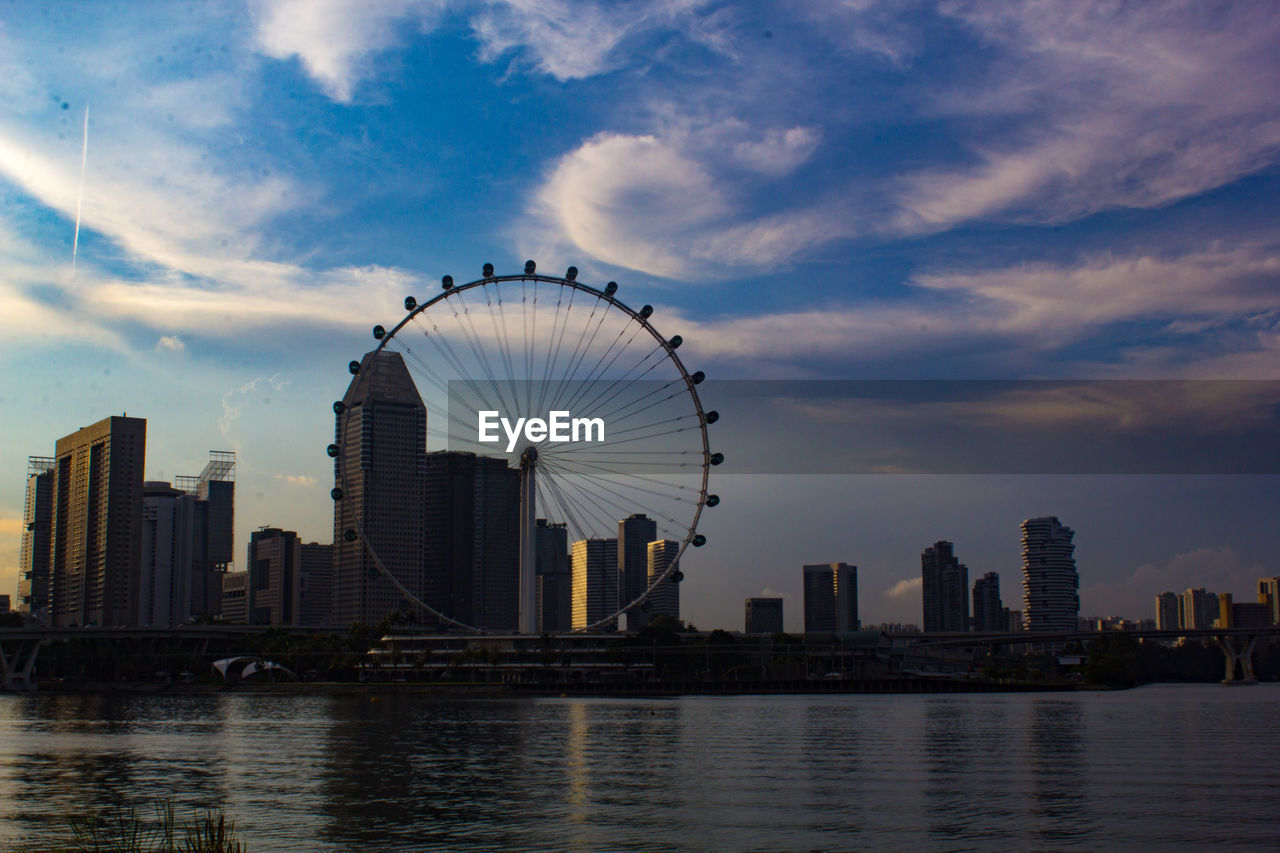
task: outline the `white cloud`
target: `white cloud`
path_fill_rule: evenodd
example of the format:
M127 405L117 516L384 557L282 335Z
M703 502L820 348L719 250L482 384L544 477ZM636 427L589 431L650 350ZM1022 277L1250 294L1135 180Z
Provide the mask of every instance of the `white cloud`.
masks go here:
M331 97L342 102L350 101L359 82L369 74L369 55L392 48L401 42L400 28L406 19L418 18L423 28L443 4L426 0L379 0L372 2L357 0L261 0L254 5L257 43L266 55L281 59L297 57L311 77L317 80Z
M745 189L715 175L713 165L725 136L723 127L713 127L700 139L697 134L677 133L669 137L599 133L559 160L540 190L537 204L529 211L529 222L551 221L560 235L578 250L607 263L666 277L725 276L735 269L775 266L812 247L853 233L853 222L840 210L818 207L741 217L742 203L732 190ZM753 169L789 171L811 153L817 137L801 128L776 134L777 145L768 141L740 143L750 146Z
M175 355L185 353L186 347L181 338L175 335L163 335L157 341L155 347L156 351L161 352L167 352Z
M891 599L900 600L909 600L918 598L921 594L922 586L922 579L920 576L901 580L885 591L885 596Z
M780 177L789 173L810 158L820 141L822 135L817 128L797 126L784 130L773 129L766 132L763 138L757 141L749 140L738 143L732 151L736 160L751 170L773 177Z

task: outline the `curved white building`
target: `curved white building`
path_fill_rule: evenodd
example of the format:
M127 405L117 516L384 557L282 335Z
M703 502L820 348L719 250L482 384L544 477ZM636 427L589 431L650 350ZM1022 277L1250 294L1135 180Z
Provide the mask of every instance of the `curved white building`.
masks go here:
M1027 631L1076 631L1079 609L1078 585L1079 580L1074 559L1073 530L1062 525L1056 516L1025 519L1020 526L1022 533L1023 612L1024 625Z

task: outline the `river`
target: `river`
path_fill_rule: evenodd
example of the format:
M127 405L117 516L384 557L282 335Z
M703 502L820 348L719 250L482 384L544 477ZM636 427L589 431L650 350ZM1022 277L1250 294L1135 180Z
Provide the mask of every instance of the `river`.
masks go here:
M172 798L181 820L197 807L222 806L254 851L545 850L1090 850L1280 850L1280 686L1156 685L1128 691L1030 694L693 697L674 699L451 699L392 691L373 695L221 694L152 696L0 695L0 847L37 850L68 838L68 815L109 814L123 803L150 817L158 800Z

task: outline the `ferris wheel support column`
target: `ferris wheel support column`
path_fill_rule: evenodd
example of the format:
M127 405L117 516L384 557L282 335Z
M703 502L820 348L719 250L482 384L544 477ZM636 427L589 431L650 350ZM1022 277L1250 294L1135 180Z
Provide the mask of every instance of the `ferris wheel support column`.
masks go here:
M519 596L519 632L523 634L537 633L536 594L536 474L537 449L531 445L522 452L520 463L521 481L520 516Z

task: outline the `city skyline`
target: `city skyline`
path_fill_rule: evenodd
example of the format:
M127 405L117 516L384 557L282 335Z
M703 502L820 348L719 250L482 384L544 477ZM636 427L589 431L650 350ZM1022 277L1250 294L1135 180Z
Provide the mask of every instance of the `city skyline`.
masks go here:
M685 340L682 357L713 379L1033 379L1273 379L1280 375L1276 290L1278 22L1263 7L966 5L709 5L477 4L439 12L415 2L369 10L339 3L312 11L313 26L298 31L287 3L254 4L101 8L15 4L0 33L5 109L0 112L0 360L0 589L16 591L27 457L49 453L48 438L126 411L151 423L147 480L170 481L215 446L238 454L237 543L267 521L319 542L328 540L330 405L343 395L346 364L368 350L371 326L400 318L403 297L435 292L444 273L468 281L489 261L500 270L580 268L584 281L618 281L625 300L654 305L654 322ZM1248 595L1256 578L1275 575L1275 476L891 476L901 461L886 452L880 476L734 475L735 455L715 472L723 503L701 523L710 545L682 559L681 607L695 624L738 624L738 599L779 592L796 620L801 591L793 566L843 553L859 564L863 609L887 621L919 621L919 548L940 538L955 541L969 565L1017 577L1019 519L1052 514L1073 520L1084 613L1149 613L1155 593L1201 586ZM1133 419L1124 396L1038 400L1030 414L1105 425L1123 440ZM840 412L792 406L784 415L837 425ZM1230 425L1243 407L1226 393L1209 410Z

